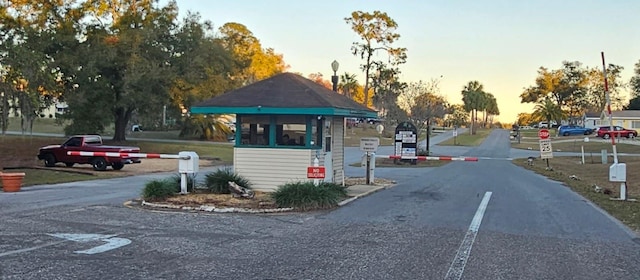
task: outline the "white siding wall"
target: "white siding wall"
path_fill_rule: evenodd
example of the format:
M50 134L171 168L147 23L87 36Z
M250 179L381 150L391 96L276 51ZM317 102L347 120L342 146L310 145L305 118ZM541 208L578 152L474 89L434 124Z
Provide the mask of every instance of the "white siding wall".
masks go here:
M316 154L315 150L299 149L279 149L257 148L234 148L234 169L236 173L248 179L252 184L253 189L265 191L272 191L276 190L278 186L289 182L300 181L307 181L307 167L313 165L313 160Z
M345 132L344 127L344 117L339 117L335 116L337 117L333 117L333 121L332 125L333 129L333 140L332 151L333 163L332 168L334 173L333 176L333 182L340 184L344 183L343 182L344 176L344 140L343 142Z

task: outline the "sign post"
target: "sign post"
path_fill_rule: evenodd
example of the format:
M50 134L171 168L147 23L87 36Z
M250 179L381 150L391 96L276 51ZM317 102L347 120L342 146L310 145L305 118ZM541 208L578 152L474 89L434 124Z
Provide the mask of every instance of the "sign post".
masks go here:
M366 152L366 183L367 185L371 184L371 152L375 153L376 152L379 145L379 138L373 137L366 137L360 139L360 150Z
M545 160L546 161L547 169L550 169L549 163L549 159L553 157L553 153L551 141L549 138L550 136L548 129L540 129L538 133L539 139L541 158Z
M416 126L410 122L401 122L395 129L395 156L400 156L400 160L404 161L407 160L411 161L411 165L416 163L416 161L412 159L417 156L418 146L417 138L418 132ZM424 149L428 151L428 147Z
M458 134L457 130L457 126L455 126L453 132L454 142L454 146L458 144L456 142Z

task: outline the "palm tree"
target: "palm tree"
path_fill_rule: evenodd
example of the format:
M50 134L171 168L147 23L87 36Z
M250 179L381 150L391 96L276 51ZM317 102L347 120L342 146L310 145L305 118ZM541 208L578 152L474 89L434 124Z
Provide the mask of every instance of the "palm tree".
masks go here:
M500 110L498 107L498 102L493 94L489 93L487 93L488 97L487 107L486 109L487 113L487 117L491 116L491 120L488 122L493 123L493 117L496 116L500 115ZM487 122L489 118L485 118L485 122Z
M564 114L559 105L558 105L549 98L545 98L545 99L538 103L534 108L533 116L540 119L545 120L550 124L552 120L560 120L563 118Z
M475 135L475 125L477 117L477 111L483 109L484 103L483 98L485 94L483 89L483 85L477 81L471 81L466 85L465 85L462 91L464 107L465 111L471 112L471 128L470 133Z
M193 115L188 117L187 117L179 135L181 137L191 137L195 136L202 140L211 140L226 141L229 134L233 133L230 127L226 125L222 119L217 115Z
M358 85L355 74L350 74L346 72L341 76L340 77L340 82L338 86L340 92L344 95L351 99L352 99L352 94L356 92Z

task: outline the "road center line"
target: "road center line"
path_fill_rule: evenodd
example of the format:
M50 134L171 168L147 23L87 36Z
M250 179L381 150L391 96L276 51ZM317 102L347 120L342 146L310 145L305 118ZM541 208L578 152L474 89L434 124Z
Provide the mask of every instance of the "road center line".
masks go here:
M472 247L488 204L492 194L492 192L486 192L475 214L467 232L447 273L444 279L447 280L457 280L461 279L463 274L466 263L470 255Z

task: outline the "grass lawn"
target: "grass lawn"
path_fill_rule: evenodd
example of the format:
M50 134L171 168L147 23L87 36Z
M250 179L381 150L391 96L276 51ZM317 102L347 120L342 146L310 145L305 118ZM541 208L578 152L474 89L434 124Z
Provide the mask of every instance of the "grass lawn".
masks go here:
M357 127L347 128L345 131L344 143L345 147L360 147L360 138L367 137L376 137L380 139L380 146L386 146L393 145L394 141L393 136L393 132L384 132L381 134L376 131L375 126L369 125L366 127Z
M471 136L468 131L465 133L458 133L458 137L451 138L438 144L438 145L451 146L477 146L481 144L491 132L491 129L477 129L476 134Z
M546 165L543 161L537 160L534 166L527 165L525 159L515 159L513 163L547 177L564 183L568 187L577 193L588 199L636 231L640 231L640 202L616 201L610 199L619 197L620 183L609 182L608 177L609 167L612 161L610 160L608 164L601 164L599 156L592 164L590 160L586 160L586 164L580 164L580 157L559 157L550 159L550 165L553 170L549 171L545 170ZM640 169L640 157L624 157L620 156L619 161L627 164L627 193L629 198L640 198L640 172L632 172L630 171ZM594 190L595 184L612 192L608 195ZM578 180L571 179L572 174L576 176Z
M37 169L28 168L30 169L16 169L6 170L3 172L22 172L28 175L23 178L23 187L28 186L46 184L51 184L91 180L116 177L114 172L106 172L103 174L94 175L90 174L86 174L79 172L69 172L53 170Z
M60 124L56 124L55 119L47 118L38 118L34 120L32 128L33 132L46 133L58 133L56 134L64 133L64 125ZM16 117L10 117L9 120L8 131L22 131L21 126L21 119Z
M44 165L37 158L38 149L43 146L51 144L61 144L65 139L59 138L28 136L15 136L7 135L5 136L0 136L0 146L3 147L0 157L0 170L5 169L18 172L24 172L26 169L29 175L25 177L24 185L30 185L47 184L115 177L123 175L118 172L99 172L98 175L90 175L79 172L72 173L43 169L35 169L32 167L41 167ZM231 163L233 158L233 146L228 144L221 144L208 142L198 143L172 143L141 141L128 141L125 143L117 143L122 145L139 146L142 153L159 153L176 154L181 151L196 151L201 158L218 159L225 163ZM76 167L71 170L81 170ZM109 144L109 140L105 140L105 143Z
M583 147L586 155L592 154L599 157L601 150L605 149L610 153L614 152L612 150L611 140L606 140L595 137L589 137L589 142L584 142L584 136L575 137L551 137L552 141L551 141L554 152L581 152ZM623 153L640 154L640 140L621 139L616 141L616 149L618 153ZM522 139L520 144L513 140L512 141L512 147L515 148L531 150L539 150L539 143L537 137L534 139Z

